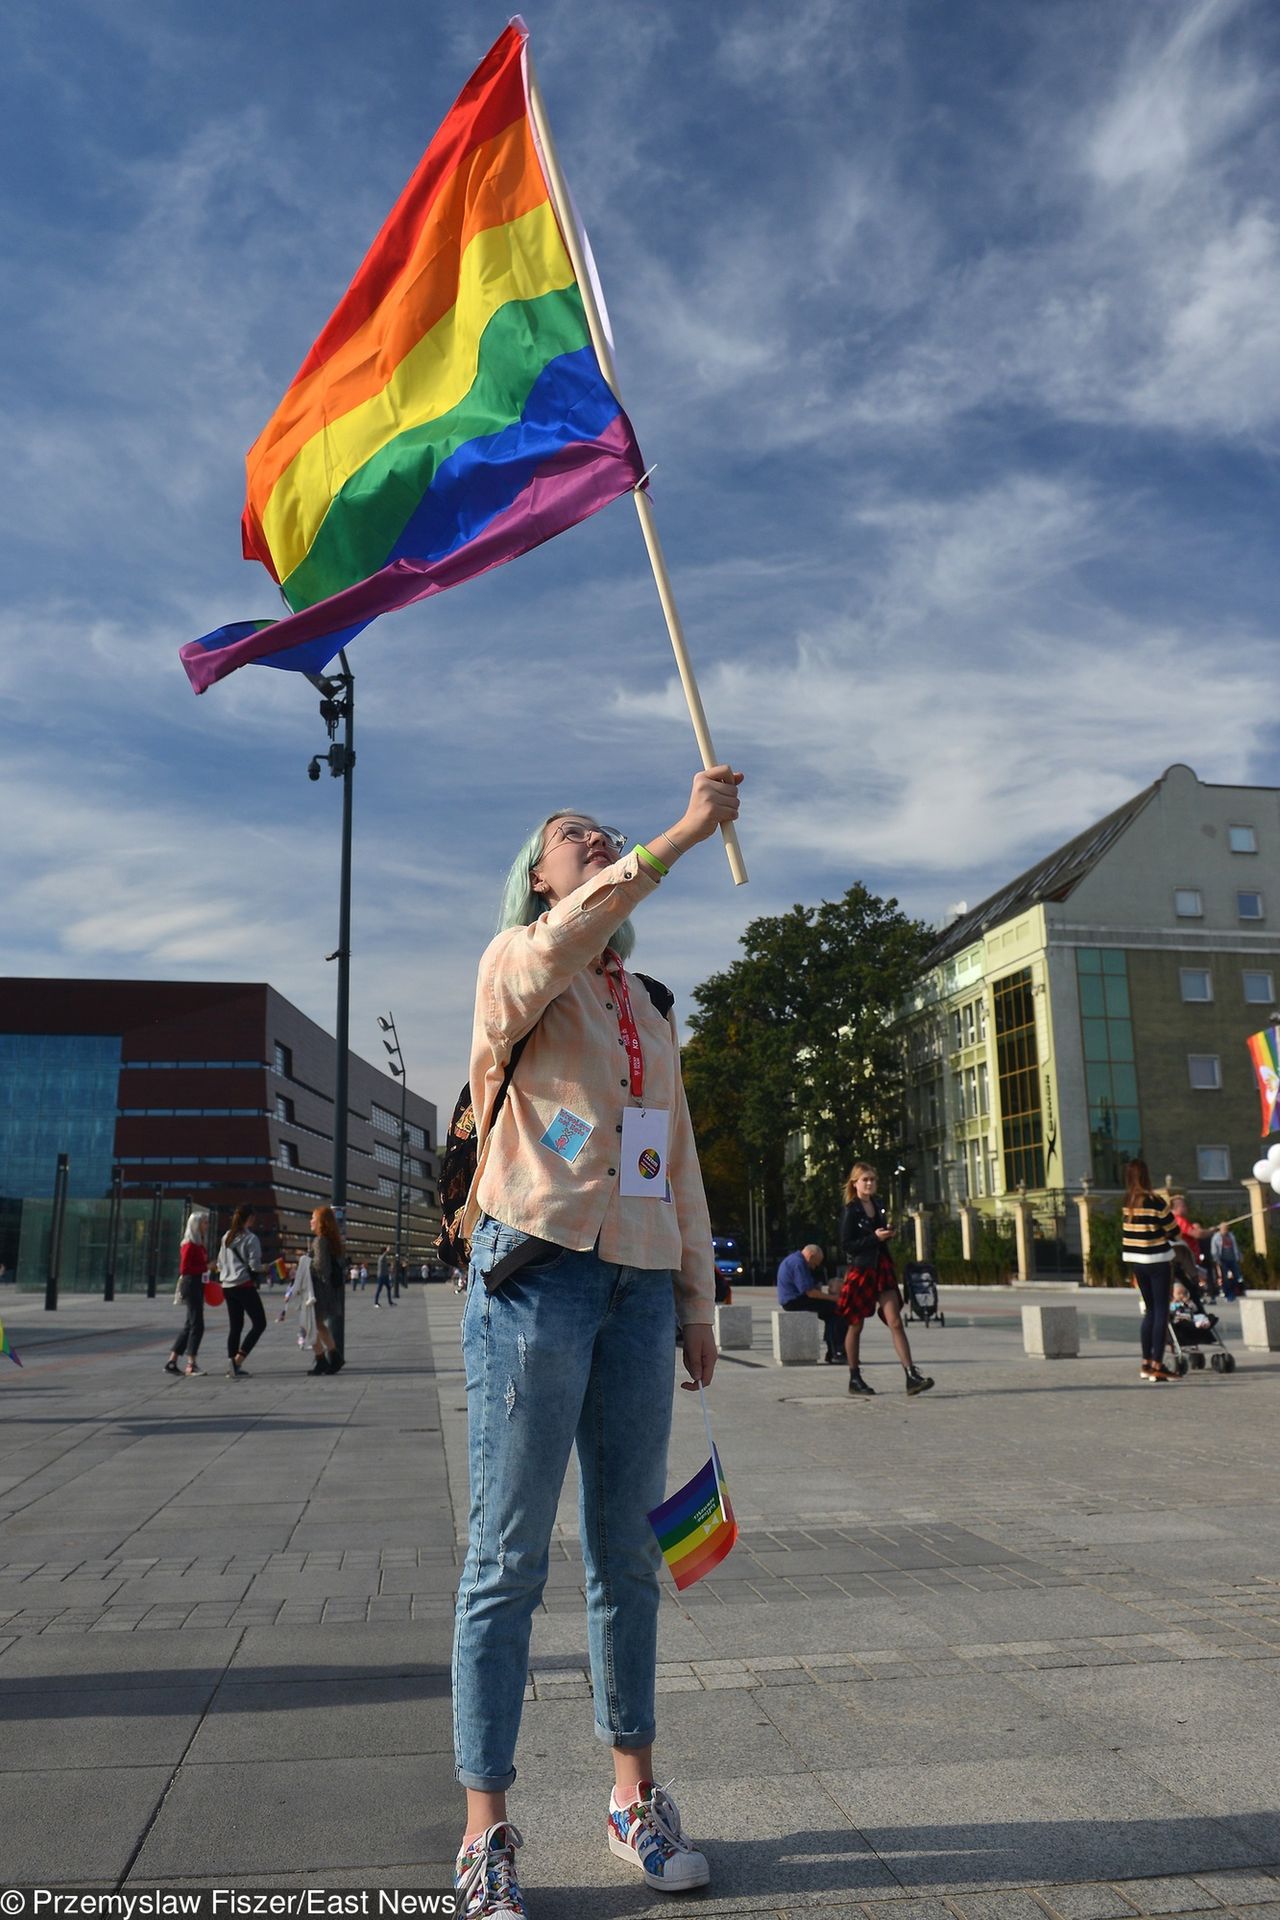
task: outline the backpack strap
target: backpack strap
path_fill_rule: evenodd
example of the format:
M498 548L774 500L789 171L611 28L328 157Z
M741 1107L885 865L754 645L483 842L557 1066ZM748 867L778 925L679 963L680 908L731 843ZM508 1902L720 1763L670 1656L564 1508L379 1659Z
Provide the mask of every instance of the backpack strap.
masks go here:
M643 973L636 973L634 977L642 982L656 1011L665 1020L674 1005L674 994L665 984Z

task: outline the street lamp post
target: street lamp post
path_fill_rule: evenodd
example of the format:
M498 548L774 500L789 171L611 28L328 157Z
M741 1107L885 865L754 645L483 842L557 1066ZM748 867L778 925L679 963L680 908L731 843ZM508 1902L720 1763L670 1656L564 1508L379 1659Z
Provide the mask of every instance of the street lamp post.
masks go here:
M385 1018L378 1016L378 1023L385 1036L389 1032L393 1038L383 1040L384 1047L389 1056L389 1070L400 1082L399 1148L395 1240L395 1292L399 1293L399 1277L402 1261L402 1237L405 1185L407 1078L393 1013L389 1012Z
M325 959L338 961L335 1050L333 1148L331 1203L340 1228L344 1227L347 1195L348 1079L351 930L351 883L354 747L354 678L343 650L338 651L339 675L307 675L321 695L320 710L331 743L326 754L313 756L308 766L308 778L319 781L322 763L328 765L331 776L343 781L338 948ZM345 1290L339 1286L332 1330L338 1355L345 1359ZM340 724L344 737L337 739Z

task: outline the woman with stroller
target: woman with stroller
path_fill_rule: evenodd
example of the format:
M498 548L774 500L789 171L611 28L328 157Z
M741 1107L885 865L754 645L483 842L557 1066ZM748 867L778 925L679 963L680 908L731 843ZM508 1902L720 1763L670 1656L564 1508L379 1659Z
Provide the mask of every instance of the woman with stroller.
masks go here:
M1123 1257L1143 1298L1141 1382L1164 1385L1179 1377L1162 1364L1166 1345L1175 1247L1181 1238L1178 1224L1166 1198L1153 1192L1146 1162L1135 1158L1125 1167L1125 1194L1122 1211Z
M906 1377L906 1392L912 1396L931 1390L935 1381L916 1369L901 1316L902 1301L888 1244L892 1235L883 1203L877 1193L877 1171L866 1161L855 1161L845 1184L839 1239L848 1263L848 1272L837 1299L837 1310L849 1324L845 1339L846 1356L850 1370L848 1393L857 1396L873 1396L876 1390L867 1384L860 1370L860 1340L864 1320L877 1313L887 1327Z
M204 1333L204 1277L209 1267L206 1239L209 1216L203 1209L189 1214L180 1249L178 1299L186 1311L185 1324L165 1364L165 1370L174 1374L184 1371L188 1377L202 1373L195 1360ZM178 1361L185 1354L185 1369L179 1369Z
M630 919L675 862L737 815L740 776L724 765L695 776L687 808L670 829L625 851L628 837L573 809L553 811L524 843L506 881L497 934L479 962L470 1072L478 1158L462 1228L471 1236L468 1293L462 1328L468 1407L471 1534L457 1601L453 1666L455 1775L467 1794L466 1826L454 1873L461 1911L474 1920L524 1915L514 1853L523 1839L507 1816L533 1619L547 1575L549 1543L570 1453L576 1446L596 1736L612 1753L614 1783L600 1837L656 1891L679 1893L709 1882L708 1861L685 1834L675 1800L653 1777L660 1554L647 1515L664 1497L678 1323L688 1387L710 1384L715 1365L713 1252L708 1212L681 1078L679 1041L666 990L624 970L635 939Z

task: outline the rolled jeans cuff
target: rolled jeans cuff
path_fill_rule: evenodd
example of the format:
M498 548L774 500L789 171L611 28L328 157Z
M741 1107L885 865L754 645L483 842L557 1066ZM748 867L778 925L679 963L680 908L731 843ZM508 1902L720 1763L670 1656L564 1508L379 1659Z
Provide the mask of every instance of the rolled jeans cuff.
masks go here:
M643 1749L652 1745L656 1738L656 1725L652 1724L636 1733L620 1734L603 1727L597 1722L594 1729L596 1737L606 1746L626 1751Z
M471 1772L461 1767L455 1767L455 1778L462 1787L474 1791L492 1793L506 1792L515 1781L517 1771L514 1766L504 1775L483 1775Z

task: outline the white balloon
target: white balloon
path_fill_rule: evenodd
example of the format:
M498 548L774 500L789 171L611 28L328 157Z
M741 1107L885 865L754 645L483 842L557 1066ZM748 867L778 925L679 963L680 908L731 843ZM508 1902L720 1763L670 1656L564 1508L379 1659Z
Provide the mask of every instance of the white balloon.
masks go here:
M1272 1165L1268 1159L1261 1159L1254 1163L1252 1177L1260 1182L1269 1181L1272 1173Z
M1272 1174L1270 1183L1273 1190L1280 1195L1280 1169L1278 1169Z
M1280 1166L1280 1142L1277 1142L1268 1149L1267 1159L1273 1168Z

